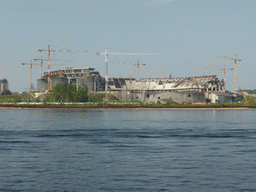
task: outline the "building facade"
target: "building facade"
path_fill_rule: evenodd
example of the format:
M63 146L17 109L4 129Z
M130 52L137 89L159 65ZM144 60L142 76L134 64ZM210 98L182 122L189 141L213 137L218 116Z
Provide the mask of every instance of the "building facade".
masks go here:
M104 91L104 87L102 79L99 73L100 72L95 71L95 68L66 68L56 71L51 71L49 75L50 81L50 90L52 90L55 85L61 83L65 83L73 85L75 85L77 89L81 84L85 84L90 92ZM37 80L37 91L41 92L45 92L48 88L48 72L45 72L43 78Z
M137 80L134 78L108 78L108 92L116 96L119 100L126 101L131 101L138 100L142 102L150 103L159 101L163 103L171 100L176 102L183 103L191 102L192 103L221 102L225 99L229 101L234 102L238 97L231 93L227 93L225 90L224 81L218 79L217 75L212 75L208 76L183 77L173 78L144 78ZM101 77L99 73L93 68L67 68L56 71L51 71L49 75L50 83L50 89L51 91L56 84L63 83L74 85L78 88L81 84L85 84L88 88L88 92L101 92L105 91L105 79ZM48 88L48 74L46 71L42 79L37 79L37 90L40 92L45 92Z
M224 82L218 79L216 75L209 76L182 77L176 78L167 78L163 79L159 78L150 78L137 80L133 79L121 78L109 78L108 86L108 90L120 100L127 101L131 101L138 100L142 102L150 103L155 102L160 102L164 103L171 100L180 103L202 103L213 102L211 103L221 102L225 99L231 102L236 101L238 97L234 94L225 92L224 86Z
M4 90L9 90L9 84L7 80L8 79L2 78L0 78L0 93L1 95Z

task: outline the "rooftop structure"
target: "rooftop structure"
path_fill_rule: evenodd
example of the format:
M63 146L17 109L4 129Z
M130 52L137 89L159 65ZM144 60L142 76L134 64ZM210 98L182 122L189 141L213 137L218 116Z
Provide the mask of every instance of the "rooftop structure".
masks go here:
M109 89L112 91L116 91L124 89L127 89L131 91L142 91L140 90L149 91L175 91L179 92L190 91L205 92L220 91L224 91L224 87L223 81L219 81L216 75L212 75L210 76L204 76L186 77L172 78L164 79L164 80L160 78L144 78L137 81L134 79L131 80L127 78L110 78L109 81Z

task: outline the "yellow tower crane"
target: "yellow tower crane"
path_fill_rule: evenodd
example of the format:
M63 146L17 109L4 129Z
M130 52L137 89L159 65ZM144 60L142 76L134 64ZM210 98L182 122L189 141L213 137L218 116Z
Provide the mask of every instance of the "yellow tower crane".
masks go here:
M235 70L232 68L225 68L225 64L223 68L217 68L203 67L188 67L186 68L195 69L210 69L223 70L224 74L224 92L226 89L226 70Z
M77 50L67 50L69 49L61 50L52 50L50 49L50 45L48 45L48 49L47 50L39 49L38 50L39 52L46 51L48 54L47 62L48 70L48 79L47 77L48 81L48 93L50 90L50 74L49 76L50 72L50 52L89 52L84 50L83 51Z
M41 80L43 77L43 61L47 61L47 59L43 59L41 55L41 59L34 59L36 58L32 59L35 61L40 60L41 68L40 74L41 76ZM74 62L74 60L69 60L55 59L50 60L53 61L63 61L70 62Z
M234 62L234 90L235 94L237 91L236 86L237 82L236 77L237 79L236 75L237 77L237 72L236 63L237 61L241 61L241 59L237 59L236 56L236 54L234 58L232 58L224 56L218 56L216 55L215 57L223 58L233 60Z
M32 66L35 65L42 65L40 66L45 65L47 64L37 63L32 63L32 60L30 60L30 63L22 63L20 64L24 66L25 65L30 65L30 92L32 92ZM53 65L67 65L65 64L50 64Z
M20 63L24 66L25 65L30 65L30 92L32 92L32 65L41 65L39 64L34 64L36 63L33 64L31 59L30 62L31 63Z
M132 74L133 72L136 65L137 65L137 81L139 81L139 67L140 65L144 66L147 64L140 64L138 59L138 63L134 63L120 62L110 62L113 63L125 64L129 64L133 65L132 71L130 71L130 80L131 82Z

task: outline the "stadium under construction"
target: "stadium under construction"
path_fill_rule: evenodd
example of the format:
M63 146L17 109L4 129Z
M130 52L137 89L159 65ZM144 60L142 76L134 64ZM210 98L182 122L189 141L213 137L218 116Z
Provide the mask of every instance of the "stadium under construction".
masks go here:
M230 102L238 102L241 98L237 94L225 91L225 84L224 80L219 80L217 75L188 77L168 78L143 78L139 79L131 78L108 78L108 82L105 82L105 79L101 77L98 71L95 71L95 68L67 68L50 72L48 77L48 72L46 72L42 78L37 80L37 92L47 92L47 90L51 90L56 84L65 83L76 85L78 88L81 84L85 84L90 92L105 92L105 84L107 84L108 92L116 96L119 100L128 101L138 100L142 102L152 103L153 102L160 102L164 103L170 100L181 103L202 103L213 102L211 103L222 102L224 99ZM48 78L50 82L48 89Z

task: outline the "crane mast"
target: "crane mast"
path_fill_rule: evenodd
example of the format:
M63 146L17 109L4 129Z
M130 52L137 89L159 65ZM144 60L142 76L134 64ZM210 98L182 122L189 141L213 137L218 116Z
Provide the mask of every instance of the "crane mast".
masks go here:
M35 65L41 65L41 79L42 77L42 65L45 65L42 63L42 59L40 63L32 63L32 60L30 60L30 63L22 63L20 64L24 66L25 65L29 65L30 67L30 92L32 92L32 66ZM66 65L64 64L50 64L53 65Z
M225 68L225 64L223 68L217 68L203 67L188 67L186 68L195 69L210 69L223 70L224 74L224 78L223 76L224 82L224 92L226 89L226 70L235 70L232 68Z
M32 59L36 61L39 60L40 60L41 66L41 71L40 76L41 74L41 80L43 77L43 61L46 60L46 61L49 59L43 59L41 55L41 59L34 59L36 58ZM74 62L73 60L66 60L58 59L54 59L50 61L61 61ZM55 63L54 65L56 65Z
M47 78L48 80L48 92L50 92L50 52L89 52L84 50L83 51L75 50L52 50L50 49L50 45L48 45L48 49L47 50L39 49L38 50L39 52L46 51L48 56L47 59L48 76Z
M110 62L113 63L126 64L132 64L133 66L132 71L130 73L130 79L132 75L132 73L133 71L135 66L137 65L137 81L139 81L139 66L141 65L145 66L147 64L140 64L138 59L138 63L133 63L119 62Z
M224 56L218 56L216 55L215 57L223 58L233 60L234 62L234 91L236 94L237 90L237 87L236 89L237 85L237 64L236 66L237 61L241 61L241 59L237 59L236 57L236 53L234 58L232 58Z
M32 65L41 65L39 64L34 64L36 63L33 64L31 59L30 62L31 63L20 63L24 66L25 65L29 65L30 67L30 92L32 92Z
M110 62L113 63L128 64L132 64L133 65L132 70L131 72L130 70L130 78L129 85L130 83L130 88L129 88L131 92L132 86L132 79L131 81L132 77L132 74L136 65L137 65L137 79L139 82L139 65L141 65L145 66L147 64L140 64L138 59L138 63L133 63L119 62Z
M111 55L128 55L132 56L137 55L157 55L153 53L128 53L112 52L108 52L106 47L105 52L101 53L97 52L95 54L99 56L100 54L105 55L105 90L107 93L108 89L108 56Z

